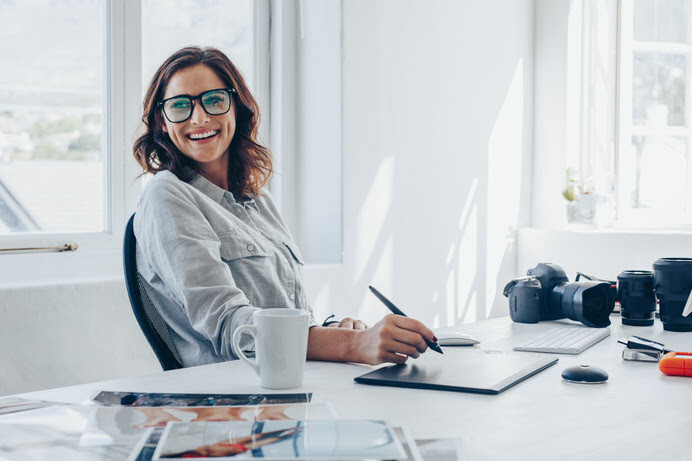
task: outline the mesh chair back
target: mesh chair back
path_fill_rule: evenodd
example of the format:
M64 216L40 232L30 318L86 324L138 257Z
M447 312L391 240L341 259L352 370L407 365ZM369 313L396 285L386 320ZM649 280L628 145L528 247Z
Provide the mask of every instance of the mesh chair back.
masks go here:
M133 225L135 214L133 214L126 225L123 254L125 278L129 298L135 316L141 329L157 357L164 371L183 368L181 359L172 341L167 325L156 309L147 295L137 270L136 259L136 239L134 234Z

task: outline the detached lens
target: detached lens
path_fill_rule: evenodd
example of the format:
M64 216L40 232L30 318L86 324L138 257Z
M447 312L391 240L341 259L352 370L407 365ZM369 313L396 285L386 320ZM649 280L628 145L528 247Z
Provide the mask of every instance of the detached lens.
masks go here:
M618 299L620 299L621 313L622 322L624 325L639 326L650 326L654 324L656 305L656 300L654 296L654 282L653 273L649 271L623 271L618 277Z
M692 289L692 258L659 258L653 265L655 292L660 304L660 316L664 330L686 332L692 331L692 315L682 317L684 307Z

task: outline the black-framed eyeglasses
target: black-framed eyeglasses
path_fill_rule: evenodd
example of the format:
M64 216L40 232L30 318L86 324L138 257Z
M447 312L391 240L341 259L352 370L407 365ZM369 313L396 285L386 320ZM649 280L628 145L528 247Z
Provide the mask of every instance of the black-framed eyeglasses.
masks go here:
M232 88L230 89L215 89L207 91L195 97L184 95L175 96L158 102L156 107L162 107L165 117L172 123L180 123L186 121L191 117L194 107L194 101L199 99L203 108L208 115L222 115L228 112L231 106L231 95L237 91Z

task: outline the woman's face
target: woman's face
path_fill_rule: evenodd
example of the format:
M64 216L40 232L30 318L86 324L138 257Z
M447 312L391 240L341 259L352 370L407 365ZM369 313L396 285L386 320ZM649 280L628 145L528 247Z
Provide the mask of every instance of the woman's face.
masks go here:
M164 117L163 131L169 134L170 139L183 154L192 159L204 170L208 170L222 163L227 160L228 150L235 131L235 106L231 97L231 108L227 113L220 115L209 115L201 105L200 100L195 100L192 115L188 120L178 123L173 123ZM167 85L163 100L180 95L197 96L209 90L228 88L212 69L202 64L180 70L174 74ZM207 134L202 139L192 139Z

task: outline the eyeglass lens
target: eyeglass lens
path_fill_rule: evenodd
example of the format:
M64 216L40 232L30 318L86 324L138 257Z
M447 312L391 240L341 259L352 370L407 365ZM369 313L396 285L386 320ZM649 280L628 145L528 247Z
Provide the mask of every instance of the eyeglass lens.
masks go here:
M230 97L229 92L222 90L213 90L201 94L199 98L205 111L211 115L220 115L226 113L230 108ZM170 99L165 102L163 108L168 119L172 122L181 122L188 119L192 115L193 104L192 100L197 98L193 98L186 96L182 96Z

